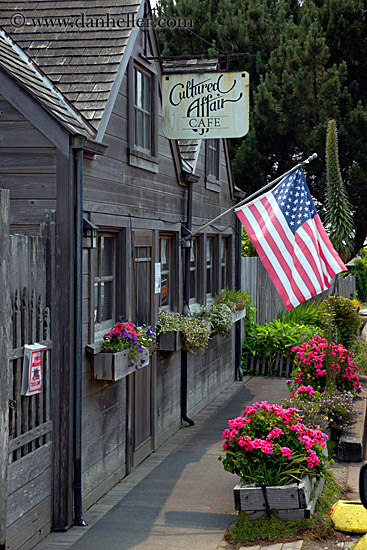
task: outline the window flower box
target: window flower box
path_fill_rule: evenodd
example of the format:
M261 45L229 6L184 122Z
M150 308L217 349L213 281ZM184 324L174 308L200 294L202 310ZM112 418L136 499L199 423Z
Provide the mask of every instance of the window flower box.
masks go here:
M232 314L232 323L234 323L246 317L246 308L244 307L243 309L239 310L235 310Z
M309 476L304 476L300 482L282 486L266 487L267 497L270 509L276 513L277 517L283 520L291 520L309 518L313 515L318 498L322 492L326 480L323 476L319 481ZM252 519L257 519L266 513L266 506L262 488L254 485L247 485L239 484L234 487L234 496L235 508L237 512L244 511L250 515Z
M172 352L180 350L182 347L182 337L181 333L177 330L173 330L158 335L158 350L163 351Z
M87 352L90 358L91 370L91 379L97 380L116 381L121 379L140 369L149 365L149 350L144 348L142 353L139 356L137 364L131 358L129 349L114 353L105 353L101 352L102 344L99 344L93 344L86 347Z

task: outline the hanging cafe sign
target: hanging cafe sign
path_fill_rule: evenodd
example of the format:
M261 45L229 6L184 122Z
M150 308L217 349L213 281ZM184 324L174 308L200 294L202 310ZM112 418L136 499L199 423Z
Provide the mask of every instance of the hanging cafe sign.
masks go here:
M163 75L162 80L163 115L163 132L168 139L218 138L227 138L242 137L248 132L249 124L249 73L243 72L212 72L196 74L192 73Z

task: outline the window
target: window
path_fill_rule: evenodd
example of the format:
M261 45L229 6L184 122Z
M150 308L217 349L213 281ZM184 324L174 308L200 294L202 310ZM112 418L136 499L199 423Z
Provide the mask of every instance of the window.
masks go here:
M171 303L171 276L170 269L171 271L172 248L172 239L168 236L162 236L159 241L160 245L160 253L161 275L161 286L160 307L168 310Z
M214 237L208 237L206 241L206 294L207 298L211 298L214 292L213 278L214 270L213 260L214 254Z
M115 255L115 240L112 234L102 233L98 235L98 244L97 248L94 252L94 322L97 330L113 325L115 315L114 306L114 295L115 279L114 275Z
M228 283L227 271L228 267L228 253L229 237L221 237L220 244L220 286L223 290Z
M206 187L211 190L219 192L220 190L220 139L206 139L206 166L205 172L206 178Z
M191 249L190 266L190 303L198 303L198 284L197 269L198 247L198 240L195 238L193 241Z
M130 164L136 167L156 173L158 173L159 167L159 163L157 153L158 136L157 131L157 112L156 103L158 99L157 79L156 75L138 64L131 60L129 65L128 74L128 125L129 129L128 134L128 160Z
M135 141L134 145L138 148L151 154L152 150L152 92L151 77L146 73L135 67L134 68L135 91L134 96L135 128Z

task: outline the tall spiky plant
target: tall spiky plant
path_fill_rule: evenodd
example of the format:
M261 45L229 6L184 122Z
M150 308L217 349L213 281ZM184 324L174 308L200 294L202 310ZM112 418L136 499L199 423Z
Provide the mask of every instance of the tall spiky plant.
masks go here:
M353 248L353 232L354 228L351 208L345 188L342 179L339 162L338 147L338 138L336 121L333 119L328 122L326 142L326 158L327 180L327 204L326 221L329 237L337 252L344 262L348 260Z

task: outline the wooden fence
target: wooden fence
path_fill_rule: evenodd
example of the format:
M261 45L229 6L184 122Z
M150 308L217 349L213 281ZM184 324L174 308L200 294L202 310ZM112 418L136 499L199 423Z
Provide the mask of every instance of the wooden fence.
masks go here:
M256 323L263 324L276 319L279 312L286 310L275 287L265 269L262 263L257 256L252 258L242 258L242 287L244 291L249 292L251 300L256 303L257 311ZM349 298L351 293L355 291L355 277L349 274L346 278L340 277L338 279L339 290L338 291L339 295ZM333 290L333 284L328 290L310 299L309 302L314 302L327 298Z
M9 234L8 216L9 212L9 195L0 189L0 258L1 274L0 294L2 305L0 316L0 354L2 361L0 392L1 425L0 432L0 550L25 550L34 546L51 529L52 513L52 438L51 401L51 359L50 310L47 304L46 275L46 238L42 237ZM22 395L22 379L24 363L24 345L38 342L45 346L42 392L28 396Z

